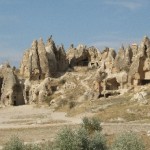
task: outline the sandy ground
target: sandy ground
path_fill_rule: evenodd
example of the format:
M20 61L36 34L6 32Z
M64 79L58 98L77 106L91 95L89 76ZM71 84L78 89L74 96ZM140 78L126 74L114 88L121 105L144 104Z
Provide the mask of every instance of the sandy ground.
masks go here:
M53 110L48 107L43 106L39 107L31 105L25 105L23 106L11 107L1 108L0 111L0 145L2 145L12 136L16 135L23 139L26 142L38 142L50 140L53 140L56 134L63 126L68 125L76 125L80 123L81 121L80 117L76 118L70 118L65 116L67 115L63 112L53 112Z
M48 107L43 106L38 108L38 107L31 105L23 105L25 106L9 107L8 107L0 109L0 129L8 129L13 128L11 129L18 128L29 128L41 126L50 126L48 125L54 126L57 124L74 124L82 122L80 121L82 120L78 117L79 118L72 118L66 117L66 113L62 112L55 112L51 109Z
M18 135L21 138L26 142L36 143L39 142L43 142L49 140L53 140L56 135L60 129L62 129L65 125L69 125L74 128L78 126L81 122L83 116L90 115L88 114L83 114L79 116L70 118L66 116L67 115L63 112L55 112L51 109L48 107L42 106L38 108L38 107L31 105L26 105L22 106L12 107L1 108L0 111L0 145L3 145L10 137L14 135ZM114 134L125 131L145 132L146 134L150 129L150 124L130 123L102 123L103 131L106 134Z

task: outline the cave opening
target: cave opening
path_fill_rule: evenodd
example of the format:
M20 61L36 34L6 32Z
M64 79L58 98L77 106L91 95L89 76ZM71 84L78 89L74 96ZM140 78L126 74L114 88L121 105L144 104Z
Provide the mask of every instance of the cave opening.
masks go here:
M13 97L12 101L14 106L24 105L25 103L23 95L23 91L21 85L17 84L13 86Z
M120 85L117 81L116 78L110 78L112 79L107 79L106 84L106 90L118 90Z
M90 59L87 58L83 59L79 61L78 61L76 65L79 66L88 66L89 62L89 60Z
M140 80L140 85L145 85L150 84L150 79L144 79Z

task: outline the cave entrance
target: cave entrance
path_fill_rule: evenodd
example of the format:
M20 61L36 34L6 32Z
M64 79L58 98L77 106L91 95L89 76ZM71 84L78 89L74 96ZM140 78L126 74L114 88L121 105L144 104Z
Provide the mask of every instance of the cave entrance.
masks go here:
M118 90L120 85L117 81L116 78L110 78L112 79L107 79L106 84L106 90Z
M145 85L150 84L150 79L142 79L144 80L140 80L140 85Z
M82 65L84 66L88 66L89 61L88 58L82 60Z
M17 104L15 100L13 104L15 106L17 106Z
M89 60L90 59L87 58L83 59L77 62L77 66L88 66L89 62Z
M13 97L12 101L14 106L24 105L25 103L24 99L23 92L22 88L20 84L16 84L15 86L14 84L13 91Z

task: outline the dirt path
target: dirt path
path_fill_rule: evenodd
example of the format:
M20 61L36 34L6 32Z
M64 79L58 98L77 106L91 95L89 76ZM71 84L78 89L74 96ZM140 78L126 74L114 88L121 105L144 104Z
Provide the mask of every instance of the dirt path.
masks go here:
M62 112L53 112L53 110L48 107L41 107L37 108L36 106L28 105L23 105L25 106L9 107L8 107L0 109L0 129L4 129L25 128L29 128L43 126L50 126L69 124L77 124L81 122L81 119L79 118L72 118L66 117L66 113Z
M86 114L75 117L70 118L66 116L67 115L63 112L52 112L54 111L48 108L50 107L42 107L38 108L35 106L30 105L27 105L23 106L13 107L1 108L0 111L0 145L2 145L13 135L17 135L21 138L26 142L40 142L48 140L53 140L53 139L56 135L60 129L66 125L69 125L74 128L78 126L81 122L83 116L88 116L91 114ZM103 131L105 133L108 135L114 134L126 131L143 132L147 133L147 131L150 131L150 124L128 123L102 123Z
M83 116L88 116L92 115L88 113L86 114L82 114L75 117L67 117L66 113L64 112L55 112L51 109L48 107L42 106L44 107L39 107L39 108L34 105L25 105L23 106L11 107L1 108L0 111L0 129L10 129L29 128L44 127L70 125L77 125L81 123ZM104 127L105 132L109 131L109 127L112 133L113 132L119 132L123 130L133 130L137 132L138 131L146 131L150 130L150 123L141 123L143 124L137 123L102 123L103 129Z

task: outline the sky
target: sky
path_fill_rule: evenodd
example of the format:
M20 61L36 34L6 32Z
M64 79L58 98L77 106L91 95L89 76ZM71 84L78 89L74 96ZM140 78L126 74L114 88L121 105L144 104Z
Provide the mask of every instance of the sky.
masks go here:
M101 50L102 50L107 46L113 48L117 50L123 44L127 45L133 43L139 43L143 38L146 35L150 37L150 0L0 0L0 63L8 61L13 65L18 66L26 49L30 48L32 41L41 37L42 37L45 42L50 35L52 35L56 45L64 44L66 51L72 42L76 46L79 44L84 44L90 46L95 46Z

